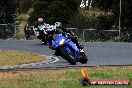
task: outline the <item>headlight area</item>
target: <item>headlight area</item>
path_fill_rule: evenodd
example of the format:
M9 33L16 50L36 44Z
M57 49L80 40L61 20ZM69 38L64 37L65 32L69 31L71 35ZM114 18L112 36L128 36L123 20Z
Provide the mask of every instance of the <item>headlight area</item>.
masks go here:
M60 45L62 45L66 42L63 42L66 40L63 39L60 41Z

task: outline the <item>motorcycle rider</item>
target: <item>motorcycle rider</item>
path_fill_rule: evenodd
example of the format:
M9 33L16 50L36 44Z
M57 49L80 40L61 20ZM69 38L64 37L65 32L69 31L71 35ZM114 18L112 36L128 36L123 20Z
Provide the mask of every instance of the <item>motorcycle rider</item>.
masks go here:
M72 40L70 41L73 41L77 46L81 53L84 53L83 47L84 49L83 45L80 45L80 42L79 44L78 39L71 30L67 29L64 27L63 27L61 22L57 22L55 23L56 31L55 30L56 34L62 33L64 36L65 34L69 36L67 37Z
M42 18L38 18L38 19L34 27L36 31L40 31L43 26L47 27L46 26L48 25L45 23L44 24L44 19Z
M37 22L34 27L36 32L37 30L39 33L37 36L37 37L40 41L43 37L44 31L42 28L43 26L45 29L45 31L48 26L49 25L45 23L43 18L39 17L41 18L38 18ZM42 43L44 43L43 41Z

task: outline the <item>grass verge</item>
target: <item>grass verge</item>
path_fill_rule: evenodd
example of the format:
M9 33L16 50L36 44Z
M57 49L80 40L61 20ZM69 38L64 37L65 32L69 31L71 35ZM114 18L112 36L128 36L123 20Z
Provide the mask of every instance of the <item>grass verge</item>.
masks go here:
M71 69L67 69L51 70L41 70L25 71L7 72L1 72L0 75L0 88L84 88L80 84L78 79L81 77L81 68L73 68L75 69L69 68ZM119 67L89 67L87 68L89 72L90 76L90 79L122 79L131 80L132 82L132 66L128 66L126 67L123 66ZM132 88L132 85L127 85L129 86L90 86L84 87L86 88Z
M25 52L11 51L4 50L0 50L0 67L7 66L21 65L24 64L35 63L40 62L45 60L43 59L47 59L46 58L36 54Z

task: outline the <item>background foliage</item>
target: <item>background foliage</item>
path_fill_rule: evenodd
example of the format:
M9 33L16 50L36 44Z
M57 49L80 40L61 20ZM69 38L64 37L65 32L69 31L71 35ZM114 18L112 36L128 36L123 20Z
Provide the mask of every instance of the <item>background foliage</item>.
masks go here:
M59 21L63 22L64 24L68 24L68 22L77 12L78 14L78 9L80 5L81 1L79 0L34 0L33 3L33 7L34 11L32 12L30 16L29 21L30 24L34 23L37 19L39 17L43 17L47 23L53 24L54 22Z
M14 21L13 16L15 13L15 0L5 0L7 1L3 0L0 0L0 23L13 23Z
M90 28L97 29L97 31L104 30L118 30L119 12L119 1L121 0L0 0L0 22L1 24L6 23L13 23L17 20L14 19L16 14L18 16L22 14L27 14L29 15L29 10L32 9L28 21L29 24L34 25L38 17L43 17L46 23L53 24L57 21L61 21L64 25L66 27L75 27L79 29L79 30L77 31L82 32L82 29L88 29ZM128 38L131 39L132 27L132 1L130 0L122 0L122 7L121 26L121 35L122 39ZM19 17L21 20L25 18L25 17ZM102 37L104 34L102 34L101 32L101 37L105 39L106 38ZM80 7L80 3L82 6L84 7ZM97 33L93 33L92 35L96 34ZM28 16L26 17L27 19L28 17ZM114 36L113 33L112 36ZM23 20L26 21L28 20Z
M27 13L30 8L32 8L32 0L15 0L16 2L16 12L20 14L25 13Z

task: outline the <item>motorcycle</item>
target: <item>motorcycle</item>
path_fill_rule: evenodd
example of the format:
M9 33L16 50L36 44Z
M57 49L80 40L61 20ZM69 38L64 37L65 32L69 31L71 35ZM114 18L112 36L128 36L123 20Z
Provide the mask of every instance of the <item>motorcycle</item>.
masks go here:
M67 36L68 35L64 36L63 34L54 34L53 36L52 45L52 49L56 51L56 52L60 54L60 56L66 60L71 64L74 65L77 63L75 62L81 62L83 64L87 63L88 60L86 55L84 54L86 53L81 54L80 50L77 48L76 44L73 43Z

